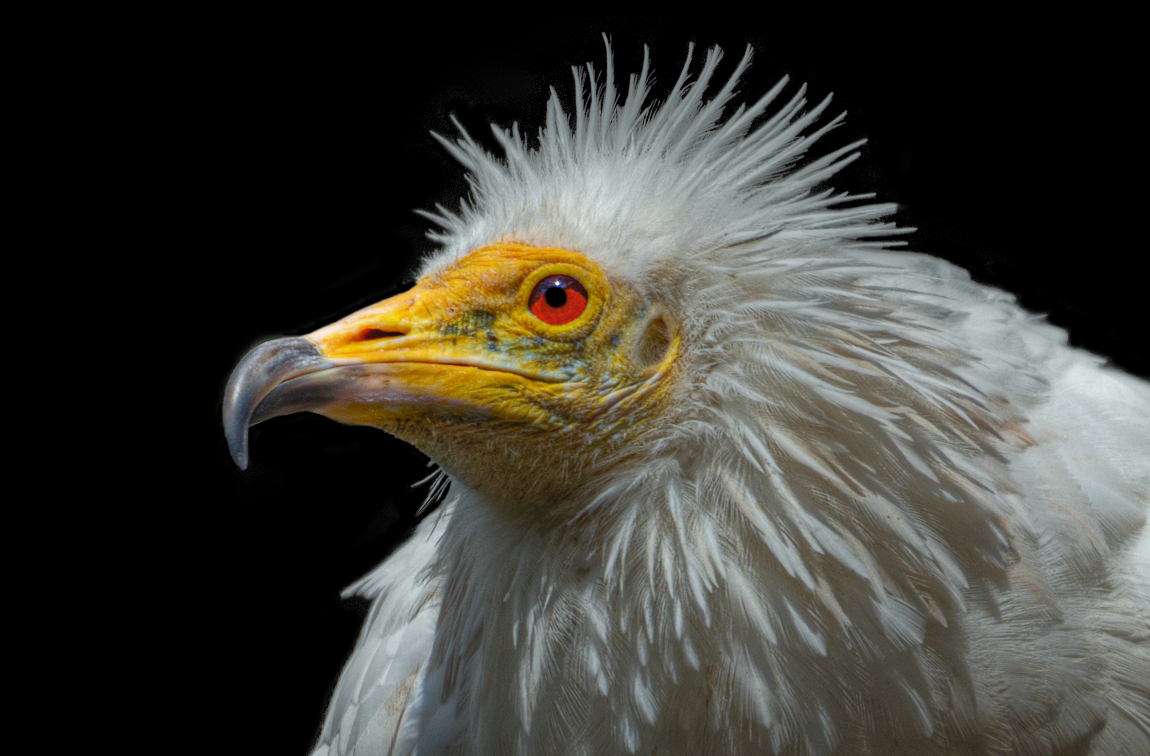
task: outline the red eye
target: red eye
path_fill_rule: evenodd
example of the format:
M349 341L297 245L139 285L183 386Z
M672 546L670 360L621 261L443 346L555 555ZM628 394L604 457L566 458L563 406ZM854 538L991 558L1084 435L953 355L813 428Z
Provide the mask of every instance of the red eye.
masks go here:
M575 321L585 310L588 303L588 294L582 284L574 278L564 275L554 275L544 279L536 285L530 297L529 308L533 314L546 323L553 325L561 325Z

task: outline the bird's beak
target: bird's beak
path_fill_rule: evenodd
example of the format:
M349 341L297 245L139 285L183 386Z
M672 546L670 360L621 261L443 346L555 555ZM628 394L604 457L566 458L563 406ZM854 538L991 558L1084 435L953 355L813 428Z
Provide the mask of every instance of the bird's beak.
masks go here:
M491 416L496 405L505 416L511 403L502 400L508 391L519 390L524 382L552 382L563 379L521 354L500 347L497 336L474 311L455 318L459 297L450 287L421 283L412 290L369 307L305 337L275 339L255 348L235 367L226 388L222 419L231 454L239 468L246 469L248 458L248 427L273 417L303 411L316 412L343 422L375 425L393 432L453 415L473 420Z

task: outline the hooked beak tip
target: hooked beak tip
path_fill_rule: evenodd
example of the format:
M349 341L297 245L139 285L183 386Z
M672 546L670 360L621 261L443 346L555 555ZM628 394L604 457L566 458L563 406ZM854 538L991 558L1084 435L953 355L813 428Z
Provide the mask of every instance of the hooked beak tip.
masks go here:
M249 352L234 369L226 386L223 407L223 427L232 459L241 470L246 470L248 465L248 427L253 424L252 418L263 399L279 385L292 378L326 368L331 364L311 341L303 338L293 337L272 340L258 346Z
M228 439L229 450L232 458L237 467L242 471L246 470L248 466L248 461L246 445L246 433L244 433L242 439L239 440L240 448L235 447L232 437Z

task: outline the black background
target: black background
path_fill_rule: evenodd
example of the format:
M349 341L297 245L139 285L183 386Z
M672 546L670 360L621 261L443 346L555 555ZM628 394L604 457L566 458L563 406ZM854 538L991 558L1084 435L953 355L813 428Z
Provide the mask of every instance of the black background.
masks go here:
M827 149L866 135L863 157L834 180L834 186L900 203L899 223L918 227L910 246L968 268L976 280L1016 293L1024 307L1069 330L1071 343L1103 355L1125 370L1148 375L1141 290L1145 244L1128 230L1139 208L1125 185L1137 159L1122 146L1136 143L1132 76L1123 45L1077 19L1039 27L1024 19L888 15L841 19L828 10L801 17L603 17L463 17L435 9L406 16L277 10L132 19L144 29L95 54L118 65L106 85L114 150L100 155L134 186L124 247L148 253L148 285L133 305L133 318L147 320L157 361L165 366L161 405L147 409L147 434L130 466L138 472L121 524L147 532L114 558L136 579L118 588L143 613L129 633L129 653L146 659L139 682L161 700L177 688L169 715L182 740L201 740L238 753L305 754L318 733L328 697L367 609L363 600L339 600L339 590L379 562L414 525L425 490L410 486L428 473L424 456L382 433L307 416L276 419L252 431L251 468L241 473L228 458L219 418L222 390L232 366L251 346L269 336L305 333L408 285L429 225L412 209L455 204L465 187L460 170L427 132L451 133L452 113L479 139L489 140L486 122L519 122L529 135L541 124L550 85L571 105L571 65L592 61L603 71L602 31L611 34L618 72L635 73L649 44L660 99L678 74L689 42L727 49L720 75L731 69L749 41L757 54L740 92L753 100L784 74L808 84L812 101L834 91L833 111L848 110L847 123L827 138Z

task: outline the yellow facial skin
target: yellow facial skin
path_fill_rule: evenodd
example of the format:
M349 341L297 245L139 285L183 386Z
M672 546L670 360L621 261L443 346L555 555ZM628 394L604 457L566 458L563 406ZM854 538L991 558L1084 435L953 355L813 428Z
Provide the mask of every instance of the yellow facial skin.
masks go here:
M568 490L577 471L580 479L593 466L611 463L628 444L637 441L670 402L679 345L678 329L659 305L642 299L620 281L611 281L595 263L577 252L502 242L472 252L447 271L425 277L410 291L364 309L306 337L337 365L372 365L365 382L402 386L402 401L375 401L368 385L322 411L337 421L377 426L416 445L451 473L515 515L538 513L536 507ZM562 326L545 323L529 311L528 300L537 283L557 273L576 278L588 292L588 307L577 319Z

